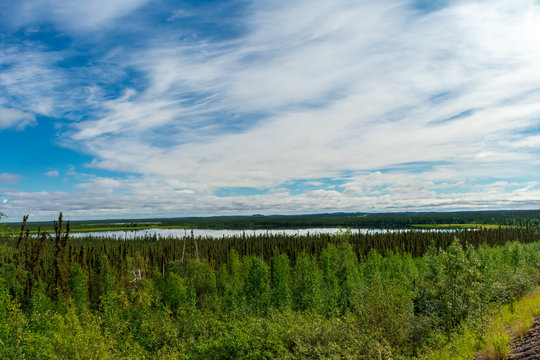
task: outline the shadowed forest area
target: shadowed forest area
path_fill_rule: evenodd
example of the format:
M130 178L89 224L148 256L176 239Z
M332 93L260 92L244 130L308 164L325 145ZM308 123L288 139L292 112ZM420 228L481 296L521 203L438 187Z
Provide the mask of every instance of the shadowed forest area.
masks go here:
M352 358L379 359L421 358L454 338L466 324L480 327L486 317L503 304L512 303L540 283L540 234L536 227L504 227L446 232L393 232L369 234L352 234L346 231L336 235L323 234L304 236L267 235L215 239L198 237L168 238L143 237L132 240L120 240L94 237L70 238L70 223L64 224L61 214L52 231L30 234L23 223L19 234L2 235L0 241L0 357L7 359L63 359L82 358L105 359L254 359Z

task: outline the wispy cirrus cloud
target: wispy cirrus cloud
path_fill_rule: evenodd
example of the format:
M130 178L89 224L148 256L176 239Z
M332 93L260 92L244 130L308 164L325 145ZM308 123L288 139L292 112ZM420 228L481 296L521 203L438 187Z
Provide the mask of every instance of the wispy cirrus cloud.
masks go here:
M394 210L514 208L538 207L539 193L533 179L539 175L540 61L540 6L534 1L453 1L428 9L408 0L386 2L310 1L260 3L248 2L224 24L222 17L202 16L196 7L176 7L168 3L164 12L146 13L144 1L107 3L100 14L97 5L55 5L41 15L38 10L49 2L25 2L26 15L11 22L15 27L50 21L75 43L55 52L16 47L10 52L27 54L28 60L6 57L12 66L0 80L0 86L14 84L6 109L67 119L59 126L62 144L94 157L87 170L129 173L128 177L103 176L82 180L76 187L81 197L78 212L102 214L100 204L84 194L97 194L118 213L144 205L144 211L162 214L200 214L260 212L375 211ZM344 182L340 189L320 188L292 194L285 188L288 181L332 179ZM80 54L79 44L96 46L81 65L55 66L60 60ZM221 188L258 188L254 195L215 196ZM41 194L69 207L63 195ZM106 35L110 37L102 47L93 39ZM46 90L43 95L32 97L42 85ZM515 186L494 186L502 182Z
M89 2L87 1L77 0L66 2L60 2L49 0L24 0L16 2L8 2L3 4L7 9L2 17L3 21L16 28L51 22L60 27L70 31L94 31L101 28L115 25L115 21L122 17L131 13L136 9L147 3L147 0L122 0L110 1L98 0Z
M58 54L43 52L24 45L20 46L8 45L0 49L0 65L3 69L0 73L0 88L2 92L0 103L3 107L2 123L8 123L10 118L18 121L12 121L17 126L23 127L33 122L36 114L49 115L58 114L57 104L54 100L54 94L58 92L59 85L63 84L61 71L54 69L54 64L59 58Z
M15 109L0 107L0 130L9 128L14 127L19 130L23 130L27 126L31 125L35 123L35 116L31 114Z
M113 102L108 115L100 119L80 124L74 138L92 147L99 164L114 170L116 164L110 153L144 172L182 175L192 171L208 177L216 166L221 178L228 173L254 185L266 186L289 177L314 177L334 174L340 170L365 170L414 161L456 161L477 167L480 154L489 154L485 158L530 160L527 153L499 147L509 135L535 126L540 107L534 102L538 89L534 70L540 53L527 45L534 40L538 8L534 3L525 2L519 6L477 2L472 4L458 3L433 13L415 13L405 1L390 4L322 2L316 5L302 2L255 9L246 24L247 32L239 38L215 43L159 44L136 52L128 63L148 75L149 87ZM163 128L167 129L169 145L165 152L153 144ZM370 22L357 22L358 14L370 14ZM170 158L175 158L178 166L169 168ZM126 152L113 147L116 140ZM454 117L475 108L468 116ZM138 154L135 149L140 146L145 149ZM220 113L229 118L223 122ZM502 35L495 40L494 32Z

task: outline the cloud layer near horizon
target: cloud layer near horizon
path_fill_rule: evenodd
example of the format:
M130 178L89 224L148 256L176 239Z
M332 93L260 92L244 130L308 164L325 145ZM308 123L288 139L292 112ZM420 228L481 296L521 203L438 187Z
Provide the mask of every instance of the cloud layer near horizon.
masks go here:
M454 1L433 10L409 1L345 1L247 2L238 7L227 5L175 7L164 2L158 10L143 0L104 2L94 6L66 6L46 1L25 1L9 7L11 15L5 26L13 33L25 32L24 41L6 41L0 52L0 90L0 129L24 130L35 125L38 116L57 123L56 143L92 157L93 161L67 164L61 173L75 182L71 190L20 189L12 184L0 184L0 191L7 200L0 210L13 217L28 212L43 218L62 210L75 218L273 213L311 213L331 211L369 211L539 208L540 202L539 164L540 132L540 5L534 1Z

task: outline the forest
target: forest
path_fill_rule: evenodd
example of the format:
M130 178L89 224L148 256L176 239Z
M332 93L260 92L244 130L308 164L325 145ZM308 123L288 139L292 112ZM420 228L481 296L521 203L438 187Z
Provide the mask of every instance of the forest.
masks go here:
M402 359L425 358L460 334L465 326L476 328L481 338L483 321L503 304L511 304L540 284L540 232L536 226L505 226L441 232L414 231L355 234L345 230L336 235L320 234L303 236L265 235L213 239L190 236L179 238L138 237L132 241L94 237L70 238L71 224L64 222L61 213L52 230L30 233L26 216L17 233L3 228L0 238L0 357L4 359Z
M72 230L113 229L147 228L158 227L177 227L191 229L294 229L318 227L373 228L396 229L410 228L418 225L435 226L443 224L452 225L458 224L516 226L540 226L540 210L521 210L516 211L421 212L379 213L343 213L300 215L279 215L265 216L261 215L170 218L124 219L86 220L71 221ZM48 222L27 222L27 228L34 231L39 228L53 231L53 221ZM7 227L18 228L20 222L9 222Z

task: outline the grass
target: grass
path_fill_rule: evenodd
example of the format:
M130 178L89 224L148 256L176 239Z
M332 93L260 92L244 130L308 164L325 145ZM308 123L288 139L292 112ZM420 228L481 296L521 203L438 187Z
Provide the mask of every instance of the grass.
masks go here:
M415 224L410 226L417 228L440 229L472 229L476 228L495 229L500 227L504 228L508 228L513 226L505 225L488 224L470 223L465 223L463 224Z
M449 343L434 350L429 351L422 359L443 360L471 359L478 355L477 359L490 360L501 360L506 358L510 350L510 346L512 339L523 337L527 332L533 323L536 315L540 314L540 287L513 303L504 305L498 309L489 317L485 319L484 326L480 329L476 326L470 325L463 328L460 335L452 339Z
M504 360L507 356L510 349L510 342L511 340L509 334L503 329L497 329L489 334L486 339L486 344L485 349L481 350L479 356L485 359Z

